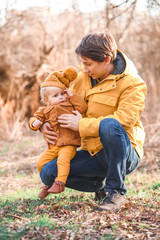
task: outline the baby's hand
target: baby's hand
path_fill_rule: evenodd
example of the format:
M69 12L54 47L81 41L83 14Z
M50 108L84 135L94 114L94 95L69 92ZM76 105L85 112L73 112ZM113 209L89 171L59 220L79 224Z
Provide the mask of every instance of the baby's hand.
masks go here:
M38 128L44 123L42 122L41 121L37 119L38 120L35 120L32 124L33 127Z
M65 88L64 93L66 93L69 98L74 94L70 92L68 88Z

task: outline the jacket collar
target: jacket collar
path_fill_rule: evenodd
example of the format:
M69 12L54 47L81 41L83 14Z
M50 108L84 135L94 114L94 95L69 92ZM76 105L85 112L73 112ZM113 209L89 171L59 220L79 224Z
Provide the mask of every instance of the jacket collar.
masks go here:
M44 109L44 114L46 114L51 111L54 107L55 106L49 106Z
M122 51L118 50L117 49L117 53L118 59L119 59L118 64L121 66L124 64L121 58L123 58L125 62L125 67L123 72L122 70L122 74L128 75L129 74L137 74L138 72L134 64ZM121 56L120 60L119 57L119 56Z

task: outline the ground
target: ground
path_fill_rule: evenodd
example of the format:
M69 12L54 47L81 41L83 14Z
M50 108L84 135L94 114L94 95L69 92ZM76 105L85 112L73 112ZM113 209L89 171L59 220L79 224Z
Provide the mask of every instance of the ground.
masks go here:
M101 211L97 211L98 203L94 201L94 193L84 193L67 189L61 194L49 196L46 200L41 200L37 199L37 195L42 185L36 169L35 164L39 156L46 147L42 135L39 132L30 134L11 141L1 141L0 148L0 239L4 240L7 239L37 239L41 240L50 239L84 239L88 240L95 239L152 239L156 240L160 239L160 190L160 185L159 164L160 160L158 149L156 153L154 146L149 152L147 147L141 166L132 174L126 177L126 183L128 190L126 197L128 201L117 213Z

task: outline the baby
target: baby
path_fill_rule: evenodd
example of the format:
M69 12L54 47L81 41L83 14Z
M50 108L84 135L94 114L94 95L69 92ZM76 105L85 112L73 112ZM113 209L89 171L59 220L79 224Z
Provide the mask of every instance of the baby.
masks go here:
M70 169L70 162L76 154L76 150L77 146L80 146L81 139L78 131L76 131L66 128L61 127L57 120L58 116L62 114L72 114L76 110L82 114L87 110L87 105L82 97L79 96L70 92L68 89L70 82L75 80L77 76L77 70L71 66L64 69L64 71L56 71L51 73L44 81L41 86L41 93L42 101L47 105L44 107L39 107L29 122L29 127L33 130L37 130L41 127L43 123L48 122L53 129L53 131L57 133L57 142L53 145L49 144L48 149L44 151L37 163L37 168L40 172L43 166L57 157L57 164L58 172L54 182L51 187L45 186L41 191L38 196L43 199L50 193L59 193L65 190L65 185Z

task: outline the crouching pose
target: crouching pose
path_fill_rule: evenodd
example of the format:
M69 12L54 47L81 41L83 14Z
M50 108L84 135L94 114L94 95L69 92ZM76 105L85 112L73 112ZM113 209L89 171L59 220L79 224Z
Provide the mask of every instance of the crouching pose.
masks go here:
M125 179L126 175L134 171L140 163L143 155L144 130L140 120L141 114L144 108L144 104L146 93L146 85L139 75L133 63L122 51L118 50L115 40L109 33L97 33L91 34L84 37L76 49L76 52L80 59L83 65L82 69L72 86L71 91L83 97L88 104L88 107L85 116L64 114L58 117L58 122L61 127L68 128L74 130L79 131L81 138L81 150L77 152L71 162L69 175L66 184L67 187L81 191L88 192L95 192L96 199L100 200L99 209L117 211L125 202L125 194L127 190L125 184ZM43 182L50 188L56 176L56 161L54 160L43 166L40 175ZM46 141L55 142L57 136L47 126L46 122L42 127L42 132Z

